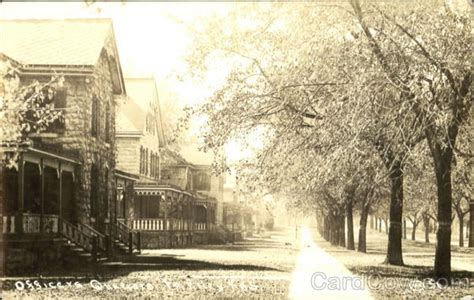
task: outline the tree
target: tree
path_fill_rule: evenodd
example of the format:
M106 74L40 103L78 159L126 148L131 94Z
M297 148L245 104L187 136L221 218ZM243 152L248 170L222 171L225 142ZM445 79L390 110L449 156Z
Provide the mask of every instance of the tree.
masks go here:
M464 219L467 214L472 212L470 209L469 204L473 201L472 196L474 192L474 188L472 184L473 168L474 163L473 158L472 149L468 146L471 142L461 143L461 150L458 151L455 157L455 165L453 169L453 184L455 188L453 190L453 201L452 203L453 209L459 221L459 246L464 247ZM472 141L472 128L465 132L469 137L468 141Z
M406 11L400 10L398 4L366 5L363 10L358 1L350 1L352 11L348 11L349 6L335 7L310 3L288 6L278 3L270 13L261 14L262 9L271 4L242 5L225 16L225 26L218 26L222 21L218 19L203 24L204 33L196 34L198 42L191 56L196 66L201 66L210 57L222 64L229 63L231 70L224 83L200 110L209 116L206 137L207 147L217 149L236 136L244 139L258 131L263 142L271 141L273 151L281 154L270 156L275 160L263 169L267 178L278 178L278 174L287 172L287 167L299 159L330 153L323 161L342 159L350 151L377 150L390 179L390 224L387 263L403 265L401 242L401 229L405 164L415 146L426 138L435 164L438 192L438 242L435 269L438 277L449 277L450 259L447 238L446 213L451 219L450 181L445 178L446 172L450 167L455 138L470 106L467 85L470 81L469 65L462 59L468 55L469 34L467 17L454 15L445 9L416 3ZM450 30L446 33L441 26L434 29L430 21L436 16ZM338 195L328 190L326 198L339 204ZM303 166L312 176L318 172L316 166ZM341 16L335 24L328 14ZM259 158L265 162L268 156L263 153ZM296 151L300 149L311 149L314 151ZM353 15L357 24L351 23Z
M389 11L385 8L371 7L371 12L367 13L377 17L380 23L389 28L378 31L380 40L374 36L371 32L367 21L358 0L352 0L351 4L371 48L385 74L395 87L399 88L404 100L404 105L408 106L421 124L429 145L437 182L437 211L438 225L435 261L435 277L449 279L451 274L450 251L452 191L451 175L453 158L458 134L469 115L472 104L470 90L471 80L471 63L464 58L471 56L470 39L470 17L467 10L458 14L438 2L434 2L435 6L428 7L417 2L409 9ZM411 61L410 67L403 71L398 67L394 67L390 59L394 50L406 61ZM435 17L438 21L435 25L431 22ZM391 42L384 44L379 40Z
M208 147L220 147L231 135L245 133L257 127L264 128L280 126L294 130L299 127L323 127L327 133L317 130L319 137L330 137L338 129L348 134L340 139L356 143L360 139L370 143L379 152L392 179L391 206L391 220L394 225L389 236L387 262L394 264L403 264L401 252L401 218L403 198L403 160L406 154L405 148L407 144L415 144L420 138L418 133L413 131L413 122L406 118L405 111L397 110L399 118L393 120L393 113L384 109L400 102L394 96L397 91L388 89L385 80L380 80L379 71L373 64L370 51L357 40L341 38L355 27L349 24L332 24L325 16L329 13L342 13L344 9L329 9L324 5L304 4L287 12L284 5L264 21L248 21L262 26L251 27L252 34L245 30L238 32L238 26L227 25L226 29L232 34L221 34L227 38L221 39L215 36L215 23L204 37L199 34L199 41L206 46L198 52L210 53L209 46L217 44L216 48L234 58L242 58L248 63L243 63L231 73L226 82L203 109L210 117L210 128L206 135ZM275 20L283 23L282 30L274 30ZM317 126L309 126L307 119L315 121ZM327 32L336 32L336 36L328 36ZM232 15L228 20L235 20L239 16ZM316 18L327 22L312 22ZM351 147L347 147L345 151L351 151ZM237 28L237 33L232 32Z
M19 75L19 64L0 53L0 76L2 79L0 82L0 118L2 121L0 124L0 139L2 146L6 151L2 152L1 165L9 168L16 167L17 148L28 143L28 134L32 132L41 132L47 129L50 124L57 120L62 118L62 112L54 108L53 100L56 88L62 85L64 78L59 76L53 76L50 81L44 84L35 81L27 85L21 85Z

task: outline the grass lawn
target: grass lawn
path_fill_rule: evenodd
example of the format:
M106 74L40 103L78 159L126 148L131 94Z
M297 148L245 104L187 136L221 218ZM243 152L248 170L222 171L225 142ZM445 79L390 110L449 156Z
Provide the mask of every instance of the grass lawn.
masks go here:
M403 254L405 266L401 267L385 265L384 262L387 244L387 234L372 230L367 231L367 247L368 251L366 254L348 250L344 248L332 246L327 242L314 230L313 237L318 245L345 265L349 270L367 280L367 284L373 296L379 299L390 298L402 298L407 297L411 299L428 298L461 298L468 295L474 296L474 248L460 248L452 245L452 267L454 277L458 279L459 287L438 288L434 282L428 281L433 271L435 248L435 244L429 244L419 241L403 240ZM356 248L358 231L355 230Z
M21 279L24 284L28 280L38 280L40 285L61 282L66 286L68 281L74 285L60 288L40 288L33 290L26 288L20 291L14 287L15 280L9 280L3 284L3 299L25 298L36 299L53 297L59 299L74 297L98 298L109 297L148 297L160 299L169 297L174 298L200 299L217 298L246 298L285 299L287 297L291 276L299 250L288 243L294 236L294 232L289 230L268 232L266 236L252 238L232 245L211 245L190 249L172 249L144 250L142 254L125 262L112 262L103 264L95 270L77 270L48 274L41 279L37 277ZM101 283L94 282L91 286L91 280L96 280Z

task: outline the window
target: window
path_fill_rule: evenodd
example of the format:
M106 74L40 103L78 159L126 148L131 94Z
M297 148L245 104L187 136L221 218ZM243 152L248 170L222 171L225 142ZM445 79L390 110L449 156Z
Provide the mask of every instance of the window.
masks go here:
M100 126L99 122L100 110L100 106L99 99L95 96L94 95L92 102L91 121L91 132L92 136L97 137L99 136L99 131Z
M103 199L103 201L105 208L105 216L108 217L109 211L109 175L109 171L107 167L105 170L105 184L104 182L105 187L105 191Z
M94 164L91 166L90 181L90 216L94 218L96 218L97 214L97 206L99 195L99 171L98 167Z
M139 173L142 174L144 173L144 169L143 165L144 159L144 150L142 146L140 146L140 152Z
M105 140L108 144L110 141L110 125L111 120L110 113L110 104L108 103L106 104L105 119Z
M47 130L47 131L52 132L59 133L63 133L65 129L65 118L64 118L66 111L65 112L66 104L67 90L65 89L56 89L54 95L53 100L54 101L50 102L55 110L61 111L61 116L50 124Z
M145 126L145 131L150 134L155 135L155 124L153 116L153 114L149 113L146 115Z
M145 167L144 174L147 175L148 175L148 161L149 163L148 149L146 149L145 152Z
M151 151L150 166L150 176L153 177L154 177L154 159L155 159L153 151Z
M157 154L155 154L154 169L155 169L154 173L154 177L157 178L159 177L159 155Z
M158 176L158 164L159 158L157 153L153 153L152 151L151 158L150 169L150 173L151 177L157 178Z

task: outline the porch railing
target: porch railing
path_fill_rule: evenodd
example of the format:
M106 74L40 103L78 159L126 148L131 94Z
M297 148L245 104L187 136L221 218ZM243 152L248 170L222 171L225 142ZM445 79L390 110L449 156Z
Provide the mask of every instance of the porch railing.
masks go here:
M196 231L202 231L206 230L207 224L205 223L195 223L194 226Z
M24 234L25 233L40 233L41 214L22 214L21 216L22 220L22 225Z
M43 215L42 230L43 228L42 232L47 233L58 233L59 225L59 216L57 215Z
M193 223L193 221L185 219L181 219L169 218L165 219L161 218L146 218L142 219L136 219L131 221L131 229L138 231L193 231L203 231L207 230L211 228L212 224L202 223Z
M59 233L79 246L89 252L96 254L96 238L84 232L77 227L65 220L61 219L59 221Z
M106 236L87 224L78 223L77 225L78 229L90 236L98 238L97 239L97 246L98 250L105 252L107 251L107 243Z
M161 231L165 230L165 220L163 219L136 219L132 221L132 228L133 230L152 231ZM168 225L167 228L169 228Z
M24 214L10 215L2 216L3 220L2 233L19 233L21 232L26 233L58 233L59 219L59 215L43 215L39 214L23 213Z
M15 233L15 216L13 215L9 216L3 216L2 231L4 234L9 233Z
M127 226L126 224L116 220L116 222L108 224L109 228L109 234L115 239L124 244L128 246L129 253L132 253L134 248L141 252L141 242L140 233Z

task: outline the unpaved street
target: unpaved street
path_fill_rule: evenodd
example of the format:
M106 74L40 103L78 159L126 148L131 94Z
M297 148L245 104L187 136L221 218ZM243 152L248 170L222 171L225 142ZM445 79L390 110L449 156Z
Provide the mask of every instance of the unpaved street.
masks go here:
M190 298L253 297L263 297L269 299L287 299L292 272L299 253L299 245L295 239L294 231L288 230L270 232L265 235L234 244L206 246L201 248L146 250L139 256L124 262L106 262L94 271L69 272L67 277L61 276L60 272L39 278L13 278L5 283L3 296L6 300L25 296L34 299L50 297L61 299L77 296L79 289L81 297L110 297L114 296L163 298L168 297ZM36 279L38 284L33 284Z

